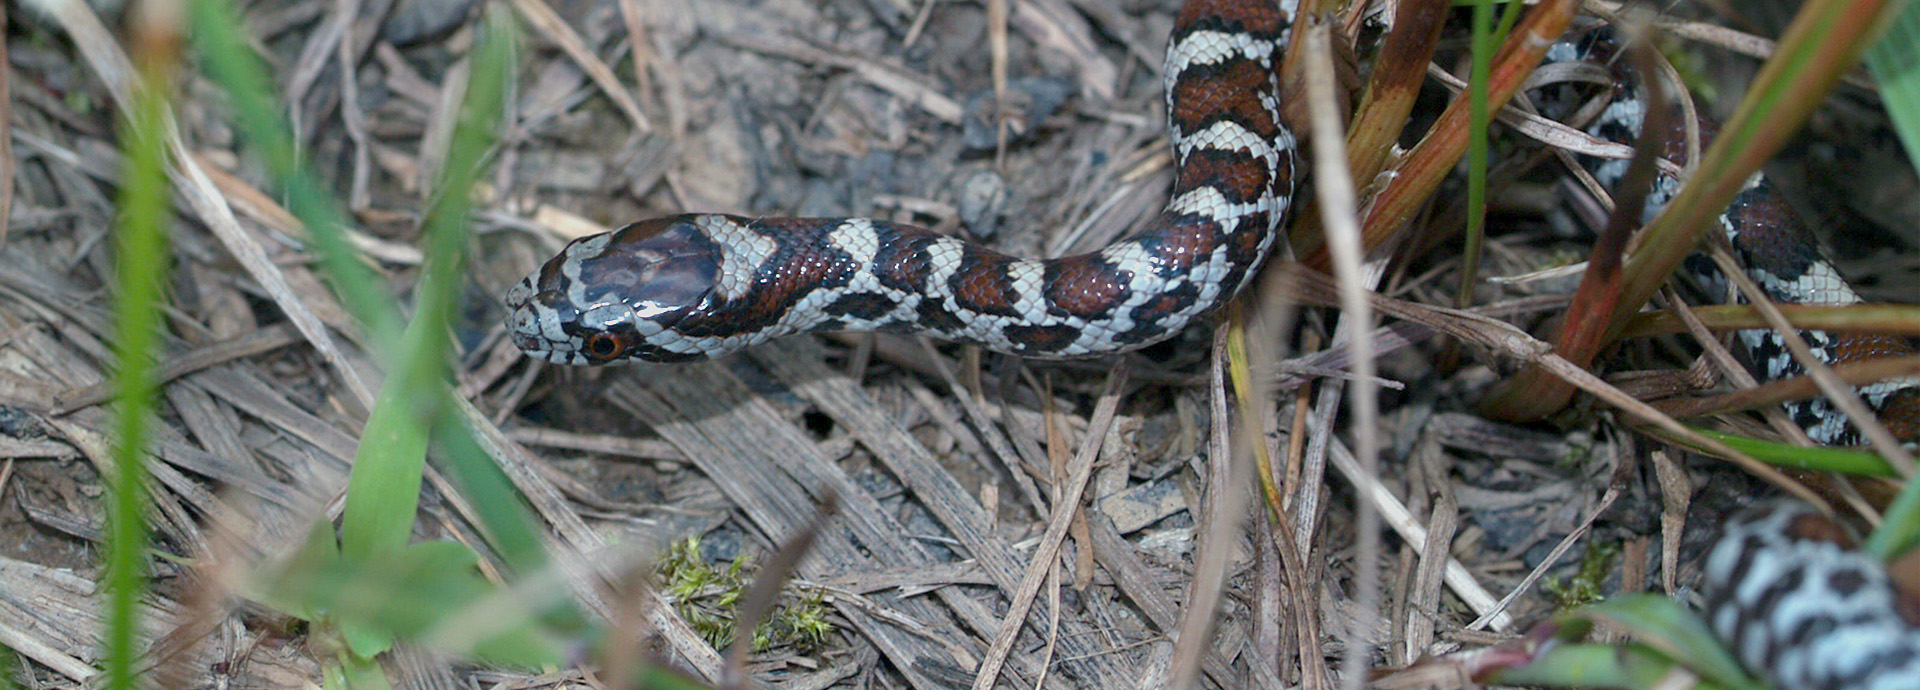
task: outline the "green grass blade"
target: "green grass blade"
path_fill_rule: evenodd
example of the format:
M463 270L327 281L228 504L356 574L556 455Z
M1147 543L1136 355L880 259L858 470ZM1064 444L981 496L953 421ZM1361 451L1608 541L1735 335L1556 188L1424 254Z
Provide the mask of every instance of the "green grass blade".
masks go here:
M1493 35L1493 4L1491 0L1483 0L1475 4L1472 14L1472 62L1470 70L1469 87L1468 193L1461 274L1455 302L1458 308L1471 304L1473 289L1476 284L1484 237L1486 213L1486 194L1489 150L1488 135L1490 124L1488 93L1492 54L1497 45Z
M190 0L188 7L192 38L204 69L225 89L232 101L236 126L280 185L289 209L308 229L325 275L329 276L344 306L359 320L374 347L376 355L391 363L400 333L399 316L371 270L360 262L344 235L345 217L316 177L311 174L296 152L291 131L282 117L266 72L240 32L242 23L229 0Z
M1468 198L1460 283L1457 288L1456 306L1464 308L1472 303L1473 289L1477 283L1485 233L1489 156L1489 138L1490 120L1489 85L1493 55L1517 20L1521 3L1507 2L1497 28L1493 20L1494 0L1482 0L1474 4L1472 20L1472 60L1469 83Z
M355 470L343 533L348 558L374 553L384 545L403 543L411 525L430 424L445 391L425 392L444 379L445 325L464 262L466 211L512 71L513 35L508 21L489 19L486 38L477 47L466 109L426 223L429 262L422 278L413 327L402 333L396 311L341 235L344 217L296 154L264 69L246 45L235 10L227 0L194 0L190 4L195 41L208 73L224 86L233 101L237 126L282 185L290 210L309 228L323 268L348 308L360 319L395 378L376 400L356 467L378 468L367 474ZM523 545L532 541L529 532L514 540ZM514 531L495 526L496 537Z
M399 367L384 383L357 453L342 520L342 555L349 562L395 551L406 543L414 518L430 429L446 407L448 392L445 382L448 323L465 264L466 228L471 189L477 178L503 104L507 80L512 76L513 33L510 22L490 13L474 52L474 67L446 166L426 222L427 260L416 296L416 313L401 339Z
M1862 550L1873 555L1884 562L1890 562L1920 543L1920 481L1909 480L1884 513L1884 523L1862 543Z
M1899 476L1883 458L1868 451L1831 447L1804 447L1766 441L1701 429L1696 429L1700 434L1714 439L1770 465L1812 471L1828 471L1857 476L1892 478ZM1655 434L1675 443L1686 445L1683 439L1671 438L1656 430ZM1701 452L1708 452L1703 449L1695 449Z
M405 545L411 532L423 474L428 440L428 410L419 409L417 391L423 378L427 387L437 383L436 370L422 372L413 367L405 367L384 381L356 450L342 517L340 541L343 558L350 562L364 561L382 553L390 553ZM433 337L428 332L441 330L439 325L417 317L402 337L402 345L413 349Z
M1909 159L1920 171L1920 158L1912 157L1912 153L1920 150L1920 7L1909 5L1899 12L1891 22L1886 33L1865 52L1865 62L1878 85L1883 102L1901 142L1909 153Z
M467 97L470 109L452 137L447 163L442 169L446 178L427 222L434 254L452 256L465 249L467 236L464 231L471 190L479 174L515 75L517 36L511 14L494 11L482 22L482 39L474 55ZM459 413L451 407L443 408L436 437L442 439L447 468L478 507L492 543L510 568L520 573L532 572L545 566L546 557L533 523L512 485L490 460ZM450 312L458 272L444 276L445 294L438 297Z
M167 144L172 72L179 58L171 28L154 21L135 36L139 73L127 119L121 123L119 140L125 153L118 204L120 216L115 234L116 298L116 358L115 385L119 395L113 470L106 476L110 495L106 574L106 688L135 688L134 667L140 651L136 637L139 631L138 604L144 593L148 539L145 454L149 420L153 417L158 382L154 355L159 344L163 291L169 266L168 227L172 221Z
M1748 677L1736 659L1718 640L1698 614L1665 597L1651 594L1636 594L1620 597L1580 609L1571 615L1607 624L1631 633L1636 645L1644 645L1682 662L1705 679L1721 687L1742 690L1766 690L1763 686Z
M1882 99L1903 145L1909 153L1909 159L1920 171L1920 159L1912 155L1920 149L1920 6L1909 4L1898 13L1885 34L1866 53L1866 64L1879 85ZM1885 560L1891 559L1920 543L1920 482L1910 481L1885 513L1885 523L1866 540L1863 549Z
M1561 644L1551 648L1527 665L1494 672L1489 679L1490 683L1503 686L1531 686L1561 688L1617 688L1648 689L1663 687L1662 681L1670 681L1675 662L1643 647L1590 644ZM1718 690L1721 686L1705 682L1683 686L1695 690Z
M472 190L480 173L516 71L517 36L510 13L489 13L482 25L482 40L474 54L467 96L468 109L452 137L447 163L442 169L445 176L426 224L435 256L460 256L467 244L466 221ZM546 559L533 524L510 483L492 463L454 409L443 408L436 437L442 439L447 466L478 507L493 544L511 569L525 573L544 567ZM450 261L440 265L450 271L435 281L446 290L434 297L451 314L454 289L459 280L458 263Z
M511 571L522 574L535 572L547 566L547 554L541 543L535 523L511 482L491 460L476 440L474 431L464 422L465 416L450 408L441 418L435 437L442 439L446 470L459 481L463 492L477 508L487 531L486 537Z

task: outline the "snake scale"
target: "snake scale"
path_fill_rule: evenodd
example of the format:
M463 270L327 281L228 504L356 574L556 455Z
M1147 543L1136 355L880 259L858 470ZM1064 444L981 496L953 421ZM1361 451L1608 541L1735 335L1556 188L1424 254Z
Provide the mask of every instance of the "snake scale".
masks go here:
M1289 15L1268 0L1188 0L1176 18L1163 69L1176 178L1166 207L1141 233L1091 253L1045 260L1014 258L978 244L906 225L859 218L788 218L693 214L648 220L574 242L506 293L510 337L531 356L554 363L684 362L710 358L796 333L842 330L911 332L1026 357L1065 358L1120 354L1169 338L1219 308L1250 282L1277 241L1294 193L1296 142L1282 121L1276 73ZM1748 666L1787 688L1920 688L1920 631L1879 604L1897 598L1880 564L1828 544L1809 546L1791 533L1806 508L1773 508L1731 520L1706 569L1707 617ZM1722 216L1724 229L1751 276L1778 301L1845 305L1859 301L1777 193L1758 176ZM1898 434L1920 438L1920 381L1889 381L1860 390ZM1901 339L1807 332L1817 354L1832 361L1914 351ZM1790 405L1790 415L1821 443L1857 443L1857 437L1822 399ZM1771 331L1742 332L1757 374L1770 379L1801 373ZM1626 142L1637 136L1644 107L1626 90L1591 127L1604 138ZM1649 219L1671 197L1678 181L1663 177L1649 199ZM1602 183L1617 179L1625 161L1588 161ZM1562 43L1556 59L1585 58ZM1871 637L1873 644L1835 643Z

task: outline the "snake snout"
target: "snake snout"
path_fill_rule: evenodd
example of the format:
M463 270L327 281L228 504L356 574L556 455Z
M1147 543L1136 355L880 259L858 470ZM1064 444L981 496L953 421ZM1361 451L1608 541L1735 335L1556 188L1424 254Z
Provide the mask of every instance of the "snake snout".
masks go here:
M524 305L511 310L506 323L508 333L515 346L530 355L544 359L552 359L548 356L552 350L552 346L546 338L542 337L537 314L530 308Z
M585 361L571 344L573 340L564 330L564 322L569 315L564 303L564 296L553 290L541 290L536 286L542 272L536 272L505 292L503 299L507 312L505 323L507 333L514 345L531 357L558 364L581 364Z

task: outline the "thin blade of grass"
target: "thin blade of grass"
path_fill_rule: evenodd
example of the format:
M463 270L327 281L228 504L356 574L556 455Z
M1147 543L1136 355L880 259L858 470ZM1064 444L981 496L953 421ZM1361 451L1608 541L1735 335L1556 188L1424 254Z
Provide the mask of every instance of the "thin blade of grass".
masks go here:
M380 289L381 282L360 262L342 230L345 225L344 215L297 154L291 130L282 117L266 72L240 32L243 24L229 0L188 0L192 40L206 72L227 91L235 114L233 121L286 194L288 209L309 229L323 269L344 304L366 330L376 355L391 366L400 335L400 319L389 298Z
M1920 481L1909 480L1895 499L1883 513L1884 521L1880 527L1874 530L1862 544L1861 549L1884 562L1890 562L1920 544Z
M120 190L118 231L114 234L116 278L116 386L119 395L113 470L107 478L110 494L107 558L106 688L135 688L135 663L140 655L138 609L146 590L147 543L148 539L145 449L158 388L155 353L160 342L163 291L169 267L168 229L173 220L169 183L167 129L173 78L180 60L181 40L178 8L162 1L137 5L132 26L138 76L127 118L120 123L120 140L125 153Z
M1379 449L1379 414L1372 332L1374 312L1367 300L1368 277L1363 269L1364 257L1354 184L1346 157L1345 136L1337 104L1341 103L1333 57L1331 17L1309 16L1294 30L1295 48L1301 54L1317 202L1338 281L1345 332L1350 334L1355 380L1348 388L1348 404L1353 418L1354 452L1366 477L1377 477ZM1365 682L1374 642L1370 637L1380 590L1377 581L1380 515L1370 502L1361 501L1357 512L1355 530L1360 535L1357 549L1354 599L1358 605L1341 637L1348 649L1343 661L1343 688L1358 690ZM1241 431L1253 434L1257 427Z
M1762 440L1696 428L1697 433L1716 440L1771 465L1788 468L1812 471L1834 472L1857 476L1892 478L1898 476L1885 460L1869 452L1828 447L1804 447ZM1646 429L1648 434L1671 443L1700 452L1708 452L1679 437L1657 429Z
M457 258L445 264L447 273L437 278L435 296L443 322L452 315L468 242L467 222L473 189L478 181L515 78L519 37L511 15L504 12L489 12L482 24L482 37L470 69L466 113L453 135L437 200L426 222L433 255ZM468 414L470 407L442 406L435 437L442 440L447 469L473 499L492 545L512 571L527 573L545 567L548 561L533 522L511 483L490 460L471 425L482 418ZM450 389L438 384L436 395L450 395Z
M1498 28L1493 23L1493 0L1480 0L1474 7L1472 22L1472 60L1469 85L1468 196L1461 269L1455 305L1463 308L1471 304L1483 250L1487 206L1486 199L1488 186L1490 109L1489 84L1494 49L1517 18L1521 3L1508 1Z
M1362 247L1375 248L1402 228L1432 195L1444 177L1449 174L1466 151L1470 99L1464 94L1454 99L1419 144L1408 154L1396 175L1375 199L1362 225ZM1505 104L1535 69L1549 46L1564 32L1579 4L1571 0L1544 0L1530 10L1494 56L1489 79L1488 103L1490 108ZM1320 236L1294 233L1290 239L1308 266L1324 272L1331 258Z

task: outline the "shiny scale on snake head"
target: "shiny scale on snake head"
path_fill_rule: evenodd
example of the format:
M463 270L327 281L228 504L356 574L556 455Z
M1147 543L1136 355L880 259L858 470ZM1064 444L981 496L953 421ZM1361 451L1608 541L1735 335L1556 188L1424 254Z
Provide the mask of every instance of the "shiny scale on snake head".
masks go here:
M512 342L531 356L555 363L582 365L630 359L665 362L698 359L704 355L659 338L710 299L721 267L718 251L687 216L647 220L610 232L573 241L558 256L505 293Z

